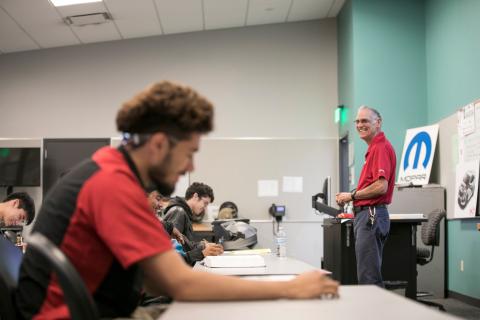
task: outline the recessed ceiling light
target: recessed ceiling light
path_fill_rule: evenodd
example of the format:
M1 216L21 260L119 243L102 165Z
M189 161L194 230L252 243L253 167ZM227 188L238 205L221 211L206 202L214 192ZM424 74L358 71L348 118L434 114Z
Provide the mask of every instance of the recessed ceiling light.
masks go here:
M60 6L64 6L81 4L97 2L102 2L102 0L50 0L54 6L58 7Z

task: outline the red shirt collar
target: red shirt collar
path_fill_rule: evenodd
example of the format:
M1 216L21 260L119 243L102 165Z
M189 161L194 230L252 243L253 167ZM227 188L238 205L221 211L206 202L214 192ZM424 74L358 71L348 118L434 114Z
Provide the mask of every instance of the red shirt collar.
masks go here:
M365 155L366 158L372 147L377 144L381 142L384 142L386 139L383 131L382 131L378 133L377 133L372 140L369 146L368 147L367 151Z

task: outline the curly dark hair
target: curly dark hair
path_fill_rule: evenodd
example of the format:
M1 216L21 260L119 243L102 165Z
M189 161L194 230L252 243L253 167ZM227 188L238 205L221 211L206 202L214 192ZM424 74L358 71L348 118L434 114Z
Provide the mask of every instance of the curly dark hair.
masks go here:
M19 200L19 209L24 209L27 214L27 225L28 225L34 220L35 216L35 206L34 201L27 193L23 192L15 192L10 194L1 202L6 202L17 199Z
M161 81L147 88L128 101L124 103L122 107L117 114L116 121L118 131L134 134L146 134L158 132L163 132L176 138L182 140L188 139L192 133L207 133L213 129L213 105L205 98L200 95L190 87L184 86L167 81Z
M200 198L205 197L209 197L213 203L214 199L214 195L213 191L211 187L203 183L197 182L193 182L187 189L186 191L185 198L187 200L191 199L196 192Z

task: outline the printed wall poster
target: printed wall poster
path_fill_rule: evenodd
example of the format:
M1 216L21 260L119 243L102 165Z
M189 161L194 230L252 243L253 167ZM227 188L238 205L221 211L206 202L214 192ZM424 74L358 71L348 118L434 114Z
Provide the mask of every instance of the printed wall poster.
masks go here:
M423 185L428 184L433 161L438 133L438 125L433 125L424 127L409 129L407 130L403 149L397 183L403 185Z
M480 162L477 160L475 161L465 162L461 162L457 165L456 172L455 204L454 218L463 218L474 217L476 213L477 208L479 169Z

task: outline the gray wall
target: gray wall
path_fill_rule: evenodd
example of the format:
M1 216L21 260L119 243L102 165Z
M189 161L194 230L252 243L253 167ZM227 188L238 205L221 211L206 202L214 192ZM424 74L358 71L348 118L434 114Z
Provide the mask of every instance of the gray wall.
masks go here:
M212 136L327 137L336 136L336 129L333 122L333 113L337 103L337 81L336 34L335 19L326 20L163 36L0 55L0 103L3 121L0 127L0 137L105 137L117 135L113 119L120 104L148 84L161 79L175 80L191 85L213 101L216 106L216 129Z
M272 25L145 38L0 55L0 108L3 120L0 129L0 138L34 137L38 138L103 137L117 136L114 123L115 114L121 103L152 82L164 79L175 80L192 86L210 99L216 106L215 130L211 137L248 137L337 139L337 130L333 120L337 103L337 40L335 19ZM312 234L313 240L304 239L305 243L317 242L318 248L296 256L319 266L322 233ZM296 228L308 238L310 233L309 222L296 222ZM325 158L330 152L336 160L337 149L325 151ZM41 202L41 192L35 192L37 203ZM337 171L331 173L333 181L337 181ZM292 231L288 237L296 239Z

